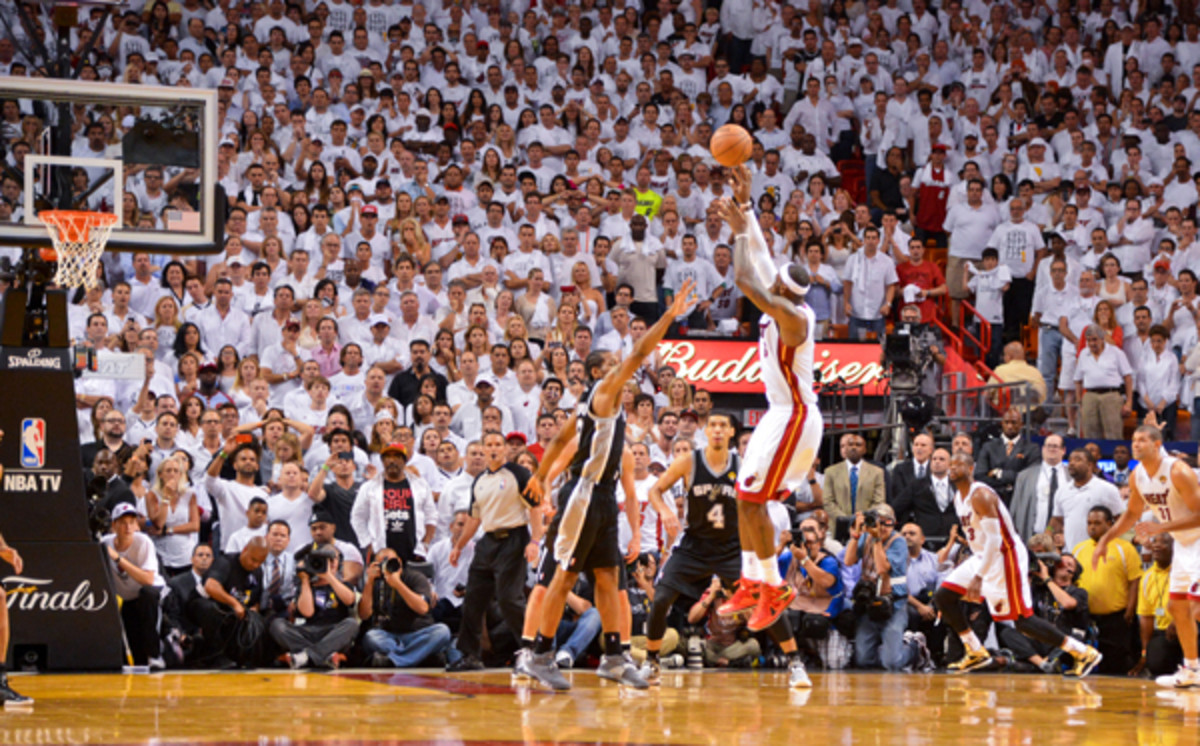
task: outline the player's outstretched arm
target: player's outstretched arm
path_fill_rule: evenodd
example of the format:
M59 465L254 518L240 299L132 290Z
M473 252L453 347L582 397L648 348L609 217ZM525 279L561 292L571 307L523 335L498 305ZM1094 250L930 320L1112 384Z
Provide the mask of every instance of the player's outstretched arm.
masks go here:
M744 232L744 227L749 221L748 217L730 201L718 200L717 209L736 234L734 257L735 283L745 296L779 325L785 343L794 345L802 343L807 333L805 318L789 300L775 294L761 280L753 264L751 242Z
M732 169L729 181L734 205L744 216L748 216L745 227L740 231L731 226L735 236L744 231L749 238L748 266L752 268L759 282L768 288L774 281L777 271L761 229L754 215L751 199L752 185L752 176L745 164Z
M680 529L680 525L676 509L674 504L668 505L662 494L667 491L677 482L691 473L693 455L690 451L675 458L667 469L650 489L648 495L651 506L662 519L664 528L667 534L668 546L672 545Z
M684 281L680 289L674 296L669 308L635 345L629 356L622 360L619 366L611 371L599 382L591 404L594 414L600 417L609 417L615 413L622 387L638 370L664 337L675 318L688 315L699 300L695 293L696 282L690 279Z

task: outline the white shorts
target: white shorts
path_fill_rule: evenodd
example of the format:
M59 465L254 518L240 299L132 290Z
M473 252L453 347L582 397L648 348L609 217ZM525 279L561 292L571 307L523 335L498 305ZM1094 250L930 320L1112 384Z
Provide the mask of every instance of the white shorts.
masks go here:
M990 574L983 578L982 595L989 607L993 620L1008 621L1032 615L1032 598L1028 575L1028 556L1024 549L1018 547L1011 551L1002 549L1002 560ZM950 590L963 594L979 571L982 563L981 555L972 555L949 574L942 584Z
M1078 359L1077 348L1064 340L1062 347L1062 362L1058 385L1059 390L1074 392L1075 388L1074 374L1076 369Z
M1194 602L1200 602L1200 538L1187 545L1176 539L1174 546L1174 551L1170 573L1170 581L1169 592L1171 599L1179 600L1185 598Z
M790 407L771 407L755 427L739 469L738 482L739 498L760 503L784 497L797 487L804 483L815 459L823 434L823 421L818 407L812 406L797 410Z

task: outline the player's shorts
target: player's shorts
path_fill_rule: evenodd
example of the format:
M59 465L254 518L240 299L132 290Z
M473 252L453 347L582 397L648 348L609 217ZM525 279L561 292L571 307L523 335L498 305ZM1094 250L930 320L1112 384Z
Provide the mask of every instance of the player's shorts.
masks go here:
M737 540L721 545L710 541L692 540L685 534L678 547L671 552L661 574L658 585L674 590L686 597L699 599L710 585L712 577L716 575L727 584L731 584L739 579L741 572L741 546Z
M607 484L592 485L589 505L581 522L575 527L574 546L567 569L576 573L600 568L623 566L623 554L620 549L618 519L619 511L614 488ZM560 507L550 527L555 533L555 542L547 541L546 545L553 561L555 544L564 539L562 523L564 516L570 515L570 501L577 498L576 489L584 487L584 480L571 480L560 491Z
M1031 590L1028 577L1028 552L1021 547L1010 550L1002 549L1001 561L989 575L983 578L982 595L988 605L993 619L999 621L1013 621L1020 617L1028 617L1033 614ZM941 585L963 595L982 566L981 555L973 555L952 571Z
M1193 602L1200 602L1200 539L1196 539L1189 544L1185 544L1177 539L1174 545L1174 552L1169 579L1169 594L1171 599L1178 600L1187 599Z
M558 571L558 564L555 559L553 548L557 537L558 525L555 520L548 528L543 540L537 561L536 586L548 587ZM628 587L628 568L622 561L618 575L618 591L625 591ZM587 575L590 583L595 587L594 573L589 571Z
M783 499L806 480L818 451L823 433L822 417L816 406L797 408L772 406L754 429L739 468L738 499L761 504L774 499Z

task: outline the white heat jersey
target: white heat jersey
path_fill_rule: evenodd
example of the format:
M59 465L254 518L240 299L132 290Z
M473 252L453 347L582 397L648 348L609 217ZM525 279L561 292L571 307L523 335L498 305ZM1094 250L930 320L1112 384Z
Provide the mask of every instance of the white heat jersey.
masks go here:
M814 311L806 304L802 303L796 307L806 318L809 332L805 341L796 347L782 344L778 323L765 313L760 321L759 354L760 375L769 405L773 408L816 408L817 398L813 388L816 319Z
M996 494L990 486L981 482L972 482L965 499L956 490L954 496L954 505L967 542L974 555L982 555L986 542L981 517L974 512L969 501L970 496L980 489ZM1011 517L1003 502L997 495L996 503L1001 527L1002 552L1007 553L1012 551L1015 556L1026 556L1026 549L1016 530Z
M1153 475L1148 474L1144 464L1139 464L1134 471L1134 482L1145 503L1154 513L1159 523L1192 516L1193 512L1182 500L1170 477L1172 468L1178 459L1164 454L1161 455L1158 467ZM1200 539L1200 527L1171 532L1178 543L1192 544Z

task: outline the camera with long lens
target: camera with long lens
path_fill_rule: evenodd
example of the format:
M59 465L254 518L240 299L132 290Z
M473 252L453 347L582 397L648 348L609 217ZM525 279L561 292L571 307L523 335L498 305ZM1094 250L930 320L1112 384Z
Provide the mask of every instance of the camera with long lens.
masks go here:
M382 561L382 568L385 574L392 574L398 572L402 569L402 563L397 557L389 557Z
M331 546L316 546L303 558L303 563L297 566L297 572L304 573L313 577L324 573L328 570L330 561L338 556L337 550Z

